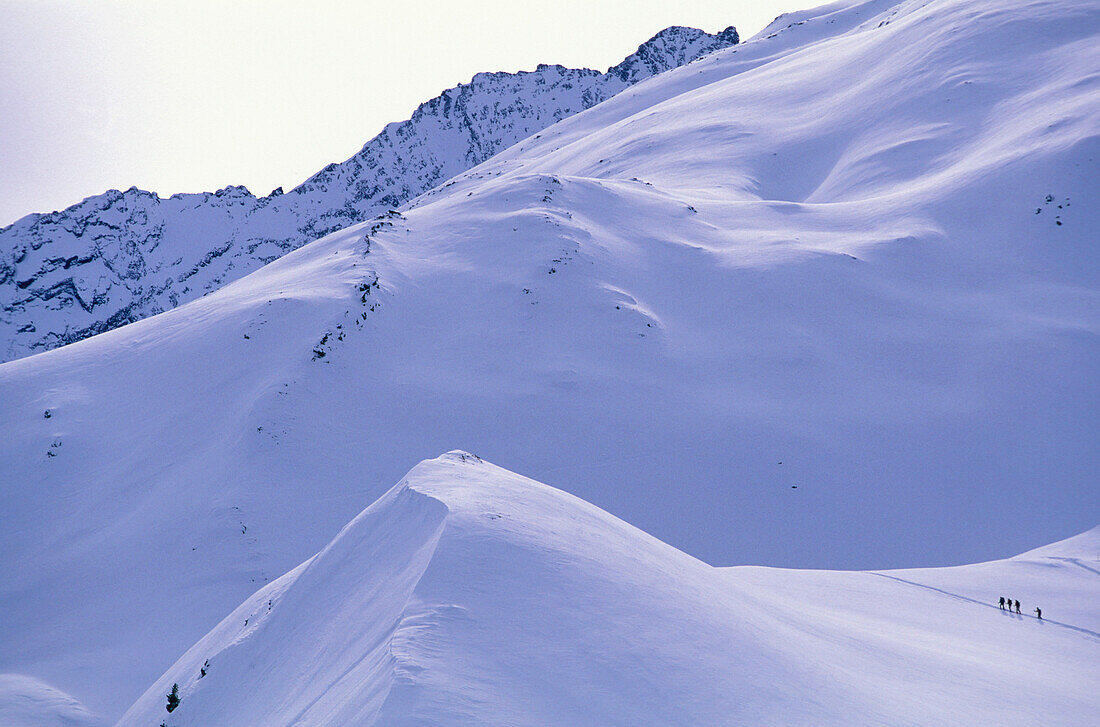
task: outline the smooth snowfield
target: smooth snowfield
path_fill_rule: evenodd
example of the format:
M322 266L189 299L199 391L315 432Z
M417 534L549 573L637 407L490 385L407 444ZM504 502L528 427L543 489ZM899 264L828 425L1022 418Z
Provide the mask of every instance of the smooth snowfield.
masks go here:
M0 725L7 727L104 727L107 723L97 718L73 697L30 677L14 674L0 674Z
M876 2L836 4L781 19L762 36L642 83L525 141L390 215L325 237L198 301L83 342L0 366L0 671L34 676L113 720L184 651L251 594L321 549L338 529L401 477L411 463L458 446L570 492L707 563L861 569L945 565L994 560L1086 530L1097 523L1100 297L1097 293L1100 7L1094 2L956 1Z
M958 568L873 573L796 571L761 568L712 568L571 495L496 467L468 453L453 452L415 467L401 482L355 519L318 555L255 594L182 657L124 716L118 727L143 727L165 717L165 694L178 682L183 701L166 721L172 727L234 725L672 725L866 725L1087 724L1100 707L1095 685L1100 675L1099 573L1082 560L1100 552L1100 529L1019 558ZM993 602L1002 591L1046 607L1047 621L1001 613Z

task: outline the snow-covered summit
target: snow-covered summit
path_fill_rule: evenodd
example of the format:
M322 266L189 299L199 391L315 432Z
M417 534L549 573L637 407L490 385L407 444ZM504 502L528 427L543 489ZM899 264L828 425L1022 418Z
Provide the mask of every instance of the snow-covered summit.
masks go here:
M1046 622L999 613L990 598L975 602L935 587L960 568L914 573L839 573L709 567L571 495L456 451L421 464L345 527L321 552L247 599L152 685L119 722L119 727L143 727L164 716L165 695L177 684L182 700L167 721L173 727L235 725L484 725L517 726L639 724L684 725L998 724L1039 718L1044 725L1078 725L1100 706L1093 685L1100 672L1095 656L1100 635L1054 619L1066 613L1048 601ZM1099 595L1094 581L1076 569L1055 567L1031 579L1057 591L1087 586L1074 596L1080 605ZM1017 593L1018 580L1008 575L996 584ZM986 567L1006 576L1003 563Z
M610 68L605 75L617 78L626 84L632 84L674 68L684 65L714 50L735 45L740 41L735 26L730 26L712 37L694 28L679 26L672 26L658 33L619 64Z
M28 216L0 231L0 361L75 341L169 309L210 292L309 241L399 205L553 123L606 100L632 84L738 42L734 27L713 35L693 28L671 27L657 34L608 72L543 64L534 72L482 73L418 107L409 120L389 125L348 161L329 165L292 191L255 198L245 187L231 186L214 193L178 194L168 198L134 188L97 195L62 211Z

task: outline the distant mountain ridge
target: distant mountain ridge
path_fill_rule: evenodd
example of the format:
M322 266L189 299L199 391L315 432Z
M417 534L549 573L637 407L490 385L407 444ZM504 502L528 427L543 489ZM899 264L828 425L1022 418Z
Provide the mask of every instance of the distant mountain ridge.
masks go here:
M166 198L135 188L109 191L57 212L29 215L0 230L0 362L77 341L175 307L218 288L312 240L395 207L552 124L602 102L635 83L739 42L733 26L713 35L697 29L674 26L660 32L607 72L542 64L534 71L481 73L418 107L409 120L390 124L346 162L330 164L285 195L281 189L259 198L242 186L228 186L216 192L176 194Z

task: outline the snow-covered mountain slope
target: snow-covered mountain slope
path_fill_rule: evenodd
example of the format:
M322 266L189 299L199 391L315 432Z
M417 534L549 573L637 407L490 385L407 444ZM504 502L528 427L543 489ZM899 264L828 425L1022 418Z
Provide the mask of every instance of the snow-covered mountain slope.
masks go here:
M1087 529L1100 521L1095 494L1098 329L1096 167L1100 121L1100 8L1089 2L954 0L894 3L842 3L784 18L758 38L641 83L541 132L401 209L311 243L197 301L75 344L0 365L0 671L32 675L114 718L183 651L251 593L324 547L335 531L397 480L412 462L458 446L571 492L705 562L864 569L988 561Z
M98 719L74 698L33 678L14 674L0 674L0 723L6 727L101 727L107 723Z
M1100 709L1100 633L1094 605L1100 594L1098 575L1053 555L926 571L842 572L710 567L575 497L458 452L419 464L401 482L351 522L322 552L254 594L175 663L122 718L118 727L144 727L166 717L165 698L175 683L183 700L165 721L172 727L235 725L632 725L953 725L1006 724L1083 725ZM1005 592L1045 612L1044 620L1001 612L995 603ZM1088 545L1090 554L1100 547L1100 527L1050 550Z
M608 72L541 64L534 72L482 73L420 106L407 121L390 124L358 153L341 164L330 164L294 190L256 198L244 187L227 187L214 193L178 194L166 199L135 188L98 195L57 213L31 215L0 231L0 361L73 342L171 308L205 294L314 239L397 206L551 124L601 102L634 83L739 41L734 27L713 35L692 28L672 27L660 32Z

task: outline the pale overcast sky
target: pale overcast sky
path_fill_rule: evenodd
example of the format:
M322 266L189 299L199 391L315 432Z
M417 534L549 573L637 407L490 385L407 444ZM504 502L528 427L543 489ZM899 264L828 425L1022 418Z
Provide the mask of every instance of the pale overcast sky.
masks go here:
M689 25L713 32L735 24L745 41L782 12L819 5L821 1L721 0L611 2L598 0L507 1L303 2L111 2L107 0L53 2L0 0L0 227L28 213L56 210L108 189L136 186L163 194L213 190L229 184L244 184L257 194L295 185L327 163L347 159L388 122L406 119L420 103L482 71L533 69L540 62L606 70L668 25Z

